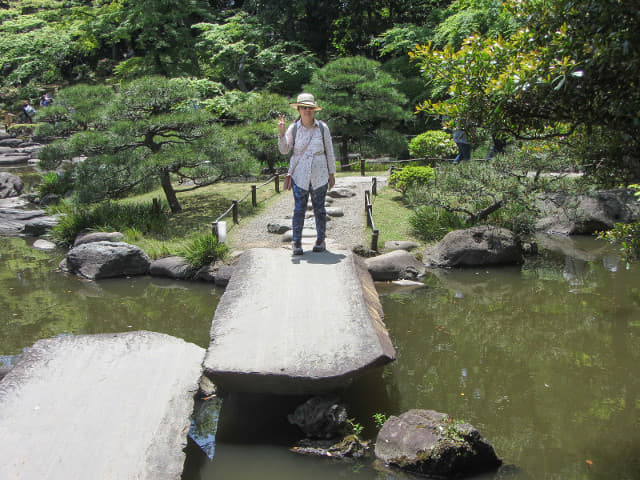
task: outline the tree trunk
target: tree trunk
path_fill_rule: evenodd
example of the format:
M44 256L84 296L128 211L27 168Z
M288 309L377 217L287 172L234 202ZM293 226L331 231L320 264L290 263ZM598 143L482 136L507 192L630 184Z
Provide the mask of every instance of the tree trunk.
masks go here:
M351 169L348 165L348 143L346 139L346 137L343 137L341 142L340 149L340 159L341 171L347 171Z
M172 213L178 213L182 211L181 206L178 200L174 189L171 183L170 174L168 170L164 169L161 174L161 184L166 197L170 207Z

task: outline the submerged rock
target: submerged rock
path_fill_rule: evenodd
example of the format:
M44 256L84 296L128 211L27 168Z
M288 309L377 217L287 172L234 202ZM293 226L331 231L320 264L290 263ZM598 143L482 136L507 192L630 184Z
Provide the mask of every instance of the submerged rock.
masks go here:
M158 277L166 277L168 278L186 280L191 279L195 276L197 269L188 263L185 258L178 256L168 256L156 260L151 263L149 271L150 275Z
M370 447L370 442L361 440L357 435L348 435L338 442L330 440L320 440L302 439L298 444L291 448L291 452L304 455L328 457L339 459L363 458L368 455Z
M345 407L340 404L337 396L317 396L310 399L295 410L293 414L288 415L288 419L289 423L296 425L310 438L319 438L328 439L337 437L344 431L347 421L347 412Z
M365 262L368 270L375 281L389 281L403 279L407 279L414 280L425 275L426 270L425 266L410 253L404 250L395 250L390 252L376 257L368 258Z
M502 462L496 455L493 448L472 425L465 423L456 423L446 414L430 410L409 410L398 417L392 416L386 421L378 435L375 448L376 457L386 465L400 468L415 473L434 476L451 477L481 473L498 469Z

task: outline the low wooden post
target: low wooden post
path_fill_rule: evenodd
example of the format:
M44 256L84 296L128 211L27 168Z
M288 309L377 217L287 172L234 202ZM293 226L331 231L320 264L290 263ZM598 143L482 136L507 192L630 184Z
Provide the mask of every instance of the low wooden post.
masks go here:
M280 176L277 172L275 175L275 182L274 180L275 186L275 191L276 193L280 193L280 182L279 180Z
M232 211L234 225L239 223L238 216L238 202L237 200L233 200L232 203Z
M369 202L369 191L367 190L365 190L364 195L364 204L365 212L367 212L367 210Z
M378 178L374 177L372 179L372 193L375 197L377 194L377 179Z
M378 244L379 230L375 229L372 233L371 242L371 250L378 252Z
M365 160L366 159L362 158L360 160L360 166L361 176L365 176Z
M256 185L252 185L251 187L252 193L252 206L255 207L257 206L257 189Z
M217 221L211 223L211 232L213 236L217 241L218 237L218 223Z
M152 212L157 214L158 213L160 212L160 205L159 201L157 197L154 197L152 200Z

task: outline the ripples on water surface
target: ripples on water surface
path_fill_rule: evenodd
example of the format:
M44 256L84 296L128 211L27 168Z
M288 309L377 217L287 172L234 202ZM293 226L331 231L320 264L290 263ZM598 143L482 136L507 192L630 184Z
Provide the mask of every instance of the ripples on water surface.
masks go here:
M374 436L373 413L398 414L412 408L436 409L476 425L505 461L518 467L519 472L508 478L607 479L640 479L640 265L628 270L600 243L588 238L544 244L558 252L545 251L522 267L439 272L427 276L424 288L409 289L378 285L389 329L398 353L397 362L363 378L343 395L355 420L365 426L365 436ZM210 322L222 291L208 285L141 278L87 282L55 272L62 255L33 251L25 240L1 238L0 243L0 309L4 314L0 329L0 363L6 363L39 338L65 333L79 334L146 329L170 334L207 347ZM259 398L228 401L223 407L213 462L190 444L184 480L307 479L394 479L373 469L370 462L341 463L296 456L285 449L295 432L281 420L271 420L275 412L290 412L292 408L284 399Z

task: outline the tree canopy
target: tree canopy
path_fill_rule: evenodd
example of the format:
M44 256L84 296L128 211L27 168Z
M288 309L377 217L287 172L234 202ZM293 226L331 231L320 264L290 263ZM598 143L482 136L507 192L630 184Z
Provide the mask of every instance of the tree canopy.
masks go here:
M592 0L557 0L542 2L536 0L506 1L503 8L522 26L511 37L471 35L458 51L450 46L438 50L433 43L418 46L412 54L428 82L439 82L447 86L445 98L426 100L417 110L448 116L454 124L484 126L495 132L505 132L520 138L563 138L579 151L587 168L617 181L637 179L640 175L640 160L637 130L640 125L640 92L637 85L640 74L640 17L637 2L604 2Z
M89 157L77 173L103 163L116 176L125 171L134 180L131 158L155 172L147 178L156 178L161 165L172 179L200 184L231 170L203 173L204 165L222 167L216 159L223 150L229 159L252 158L274 169L278 161L270 144L274 117L298 93L307 89L318 96L333 134L341 137L341 160L353 149L365 154L406 155L407 139L430 129L441 129L439 118L448 117L451 126L463 125L472 131L509 135L521 140L543 138L570 147L570 161L605 185L637 182L640 172L638 128L640 124L640 27L640 2L585 0L342 0L275 0L267 3L254 0L146 0L138 2L127 0L16 0L0 3L0 105L7 111L19 111L23 99L34 101L40 94L51 90L57 98L53 106L38 112L43 136L70 135L77 139L54 144L44 152L52 160L79 153ZM130 117L139 106L122 95L123 89L139 84L138 101L151 102L161 83L190 89L172 105L158 105L138 118ZM198 168L167 158L195 145L204 142L195 155ZM87 199L120 191L114 185L86 189ZM264 102L269 113L251 118L250 101ZM217 141L204 144L210 134Z
M211 184L230 175L251 171L252 166L250 156L234 142L216 122L216 117L200 107L198 92L187 79L166 79L162 77L146 77L119 86L101 108L92 107L92 128L78 131L68 138L45 146L40 155L43 168L54 168L64 160L80 156L87 158L75 166L75 185L78 193L85 202L117 197L138 187L157 183L161 185L173 213L182 210L171 179L176 179L187 188ZM69 123L86 114L76 107L69 114Z

